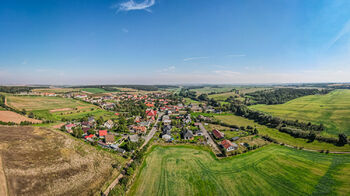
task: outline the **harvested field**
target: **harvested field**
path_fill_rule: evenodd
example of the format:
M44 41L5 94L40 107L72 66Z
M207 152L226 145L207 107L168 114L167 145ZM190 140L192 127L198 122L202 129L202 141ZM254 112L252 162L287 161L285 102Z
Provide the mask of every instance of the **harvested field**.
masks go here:
M118 170L112 168L112 164L123 162L122 158L117 156L95 148L80 141L78 141L63 133L44 128L34 127L14 127L0 126L0 154L7 183L8 195L98 195L104 185L110 180L119 174ZM0 183L0 187L5 186Z
M18 124L24 121L26 121L34 123L41 123L41 121L39 120L34 119L30 118L27 117L11 111L0 111L0 121L5 122L13 122Z

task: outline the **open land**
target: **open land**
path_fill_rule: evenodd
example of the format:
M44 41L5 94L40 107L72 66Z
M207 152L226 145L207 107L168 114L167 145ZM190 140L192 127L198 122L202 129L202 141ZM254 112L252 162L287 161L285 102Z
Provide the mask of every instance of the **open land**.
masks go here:
M125 161L120 157L111 154L95 148L80 141L78 141L63 133L43 128L33 127L0 127L0 152L3 172L7 181L7 191L9 195L87 195L98 194L107 181L118 175L118 171L112 168L112 164L121 164ZM1 179L5 177L0 175L0 187L5 187Z
M251 106L251 108L257 110L265 112L270 114L276 116L286 119L304 121L319 124L323 123L326 128L326 132L330 134L335 135L342 133L350 134L350 90L337 90L325 95L315 95L302 97L288 102L284 104L276 105L257 105Z
M139 174L130 192L130 195L200 195L204 193L207 195L311 195L313 194L318 195L322 194L333 195L337 194L342 195L346 195L350 194L350 187L347 179L350 175L348 167L350 162L350 156L340 155L327 155L318 153L302 151L275 145L270 145L251 152L237 156L220 160L215 159L213 155L206 151L200 149L188 147L155 147L150 153L146 159Z

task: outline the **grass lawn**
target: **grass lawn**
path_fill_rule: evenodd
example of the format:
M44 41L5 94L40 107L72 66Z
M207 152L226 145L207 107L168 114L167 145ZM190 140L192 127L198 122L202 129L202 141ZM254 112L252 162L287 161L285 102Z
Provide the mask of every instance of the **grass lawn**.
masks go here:
M342 147L339 147L332 144L321 142L315 140L314 142L310 143L306 142L308 141L307 139L295 138L291 136L288 134L280 132L276 129L269 128L267 127L254 122L254 121L241 117L234 115L217 115L219 116L215 116L215 117L223 122L234 125L241 126L247 126L249 125L258 129L260 135L268 135L272 138L273 138L282 143L283 143L294 146L303 147L308 149L317 150L343 151L350 151L350 145L348 144Z
M311 122L318 124L323 123L326 128L326 132L330 134L336 135L343 132L350 136L350 90L337 90L325 95L315 95L303 97L290 101L284 104L276 105L255 105L250 107L250 108L268 113L272 115L287 119L304 121Z
M198 101L193 100L189 98L184 98L185 104L196 103L196 104L200 104L200 102Z
M309 195L313 194L317 195L324 194L333 195L337 194L350 195L350 187L348 178L350 174L349 166L350 160L350 156L336 155L328 155L317 153L302 151L275 145L270 145L249 153L220 160L215 159L209 152L196 148L184 146L172 146L164 147L156 146L147 156L138 175L128 195L244 195Z

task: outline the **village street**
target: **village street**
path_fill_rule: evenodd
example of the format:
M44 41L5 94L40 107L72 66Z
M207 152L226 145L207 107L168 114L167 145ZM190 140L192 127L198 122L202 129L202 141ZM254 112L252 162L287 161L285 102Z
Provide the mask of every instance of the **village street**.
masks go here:
M208 132L205 128L202 123L199 123L199 127L203 133L209 146L211 146L214 153L217 154L221 154L221 152L216 144L211 137Z

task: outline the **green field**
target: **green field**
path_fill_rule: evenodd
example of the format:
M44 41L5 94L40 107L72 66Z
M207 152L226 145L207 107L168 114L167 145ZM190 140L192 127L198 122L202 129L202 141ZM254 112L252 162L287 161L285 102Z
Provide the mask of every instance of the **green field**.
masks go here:
M337 152L344 151L349 152L350 150L350 145L348 144L344 146L340 147L334 145L329 143L321 142L320 142L316 140L310 143L309 144L307 139L297 138L295 138L286 133L280 132L277 129L269 128L265 126L259 124L253 121L239 116L233 115L215 115L215 118L220 120L225 123L233 125L242 126L250 126L255 127L259 130L259 134L262 135L267 135L281 143L299 147L303 147L308 149L317 150L322 150L339 151Z
M107 91L101 88L82 88L84 89L80 89L83 91L95 94L98 93L107 93L110 91Z
M272 115L280 117L286 119L297 120L310 122L318 124L323 123L326 128L326 132L330 134L336 135L339 133L345 133L350 136L350 90L337 90L325 95L315 95L303 97L290 101L284 104L276 105L255 105L250 107L250 108L268 113Z
M206 151L196 148L182 146L174 147L155 147L146 158L140 171L129 193L131 195L313 195L350 195L350 184L349 180L350 174L350 156L334 155L327 155L318 153L302 151L275 145L270 145L249 153L220 160L215 159L213 155Z
M75 119L83 117L89 115L93 115L96 117L102 116L107 119L114 117L114 113L106 111L92 104L82 102L78 100L59 97L30 96L15 96L7 95L7 104L10 106L19 110L25 109L27 111L33 112L36 116L46 120L50 120L57 121L63 118L70 119Z

